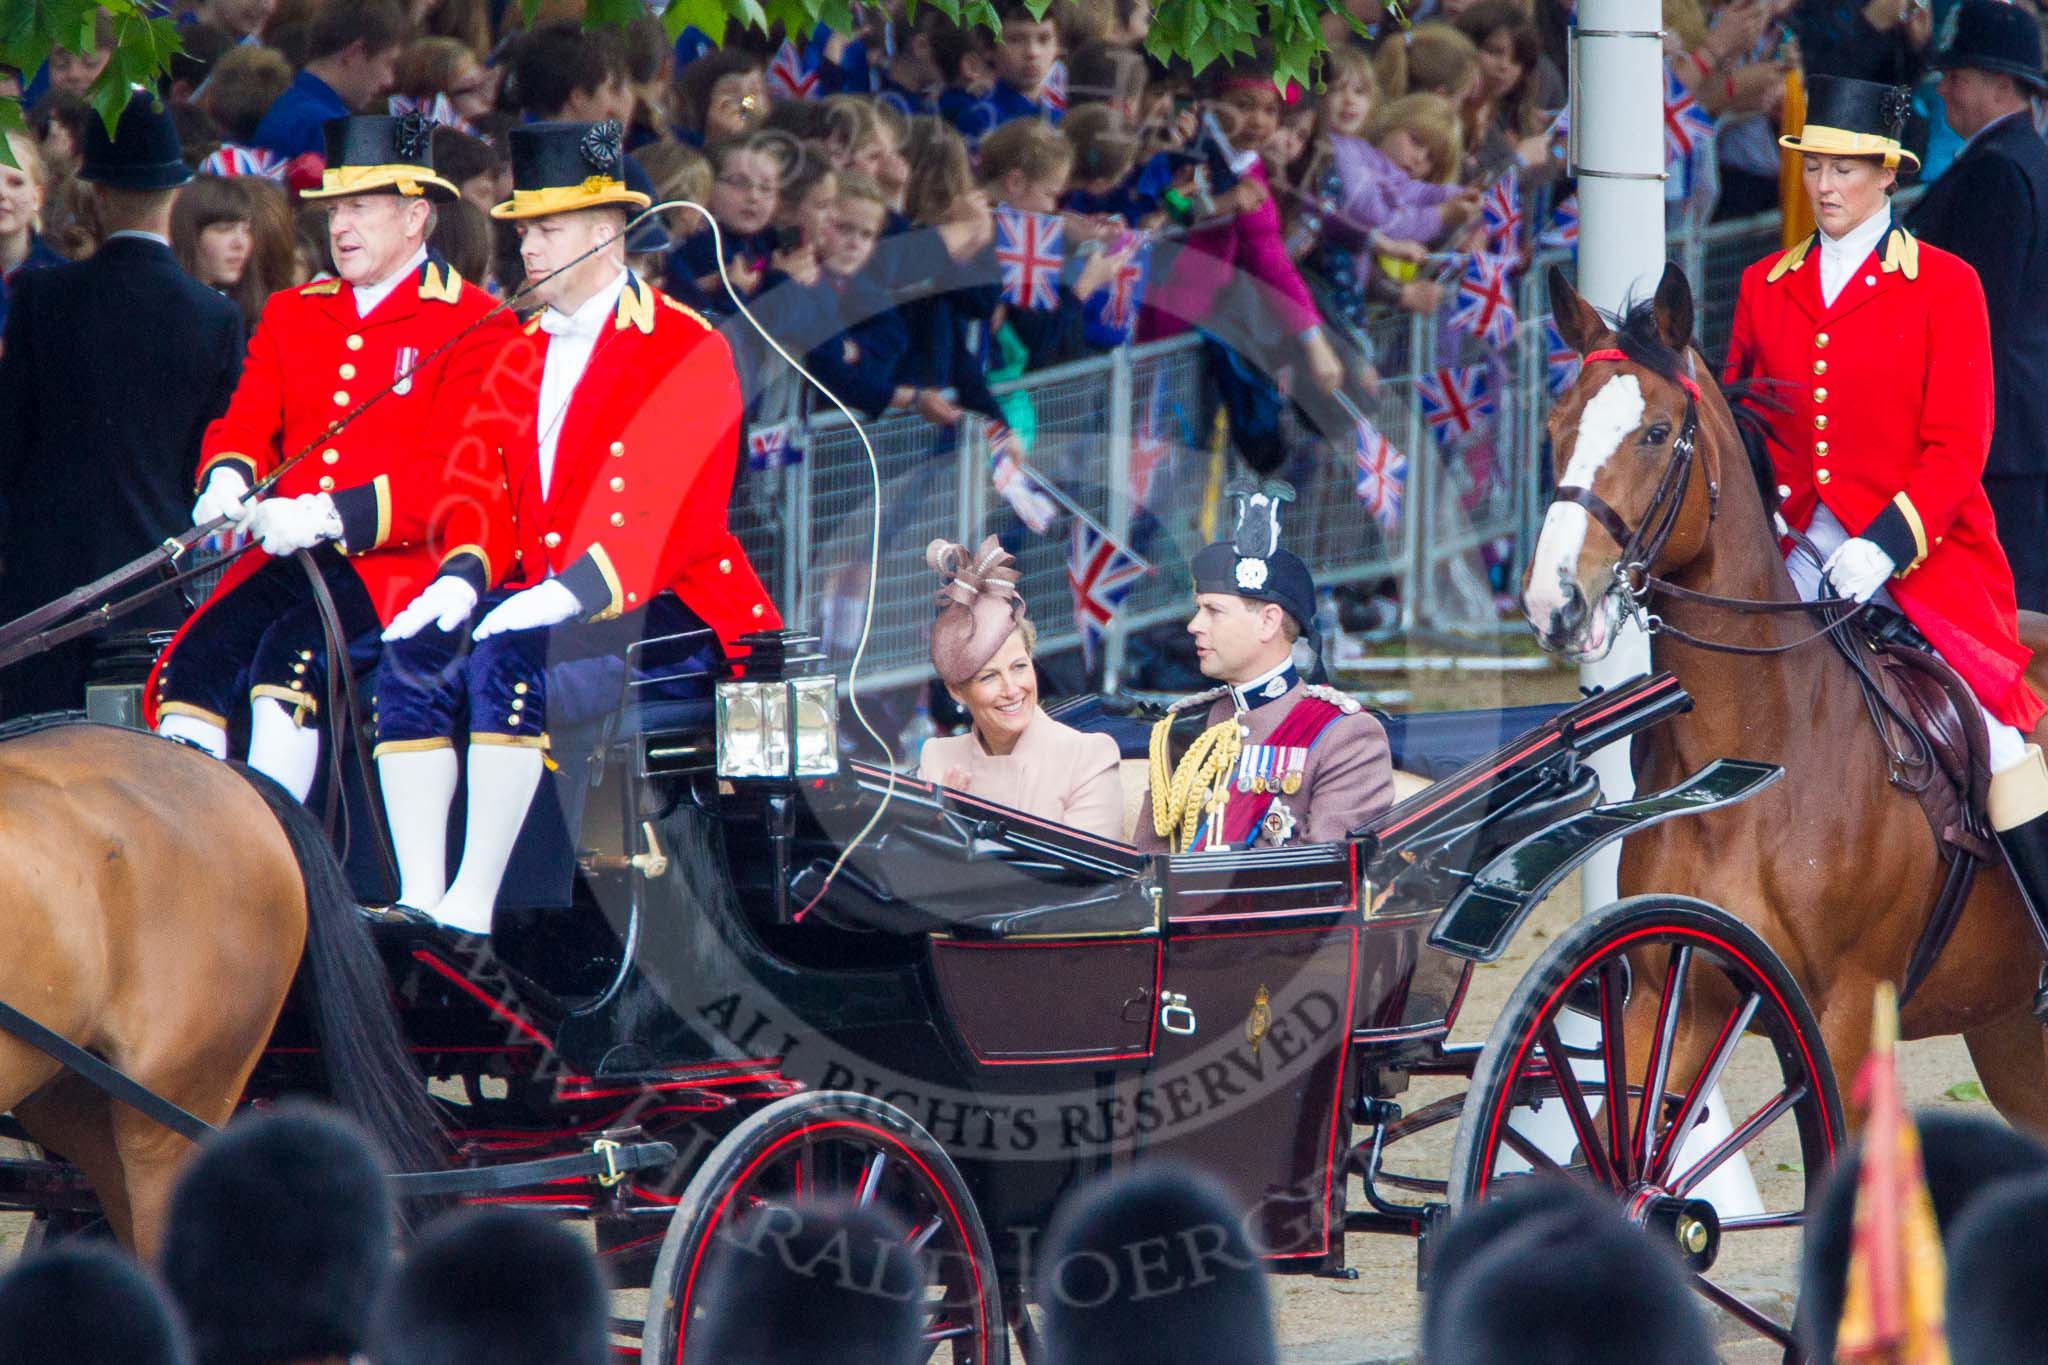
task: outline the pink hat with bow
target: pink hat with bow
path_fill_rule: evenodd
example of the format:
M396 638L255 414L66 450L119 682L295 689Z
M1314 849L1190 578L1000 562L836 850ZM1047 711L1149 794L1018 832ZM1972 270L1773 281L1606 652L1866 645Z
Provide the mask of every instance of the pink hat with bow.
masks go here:
M940 539L932 541L927 552L927 564L943 578L938 598L940 609L932 629L931 658L939 677L948 684L958 685L969 681L985 667L1024 620L1025 602L1017 588L1022 576L1014 558L993 535L988 537L972 555L965 546Z

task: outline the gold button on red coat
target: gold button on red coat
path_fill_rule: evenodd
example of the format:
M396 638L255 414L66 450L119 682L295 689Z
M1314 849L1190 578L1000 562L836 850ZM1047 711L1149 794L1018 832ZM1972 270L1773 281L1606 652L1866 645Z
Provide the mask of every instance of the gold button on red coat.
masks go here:
M333 401L336 406L346 406L349 401L349 395L346 391L338 390L333 394Z
M323 475L318 482L318 486L322 492L331 492L335 486L335 481L333 477Z
M1821 467L1816 470L1815 478L1818 482L1824 484L1829 482L1831 477L1830 472L1827 468Z
M1815 454L1824 458L1829 452L1829 443L1823 439L1815 443Z
M354 351L360 351L363 347L364 343L363 338L359 335L350 335L346 340L346 345L349 350Z
M1824 360L1816 359L1813 363L1812 370L1815 375L1825 375L1827 372L1827 362Z
M1824 387L1815 388L1814 395L1814 400L1818 403L1826 401L1828 394L1828 390Z
M610 489L614 492L623 492L625 485L625 481L620 477L615 477L610 480Z
M1817 414L1814 418L1814 425L1816 429L1823 430L1827 428L1827 418L1825 414Z
M338 463L340 456L337 450L330 448L322 452L322 461L330 466Z
M339 377L344 380L352 380L356 375L357 371L355 365L348 363L344 363L339 368Z
M1824 348L1828 346L1830 339L1828 333L1823 332L1816 334L1815 343L1817 347Z
M623 442L615 441L610 444L609 451L612 456L623 456L625 449Z
M559 547L562 538L559 533L553 532L549 532L543 538L543 542L547 548L551 549Z
M623 527L625 523L625 516L621 513L615 512L609 518L610 524L614 527Z

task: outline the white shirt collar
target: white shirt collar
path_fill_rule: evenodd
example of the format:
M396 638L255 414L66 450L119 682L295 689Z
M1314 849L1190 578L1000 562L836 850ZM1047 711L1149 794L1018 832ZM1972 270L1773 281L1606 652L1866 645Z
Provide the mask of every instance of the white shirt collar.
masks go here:
M1274 683L1284 681L1294 666L1291 656L1275 667L1244 683L1231 685L1230 692L1234 706L1239 710L1248 710L1275 699L1291 688L1291 681L1276 691L1271 690Z
M542 330L553 336L573 336L581 338L596 338L605 322L615 311L619 300L631 278L631 271L621 268L616 278L587 299L571 313L565 314L550 304L544 311L541 320Z
M106 240L110 241L119 238L133 238L153 242L168 248L172 245L166 236L150 231L135 229L121 229L108 234Z
M428 252L424 243L404 265L383 281L374 285L354 287L353 295L359 318L365 317L394 292L402 281L416 276L427 260Z
M1841 259L1851 268L1860 263L1875 247L1892 224L1891 210L1887 203L1839 239L1832 238L1824 230L1820 231L1823 261L1831 255Z

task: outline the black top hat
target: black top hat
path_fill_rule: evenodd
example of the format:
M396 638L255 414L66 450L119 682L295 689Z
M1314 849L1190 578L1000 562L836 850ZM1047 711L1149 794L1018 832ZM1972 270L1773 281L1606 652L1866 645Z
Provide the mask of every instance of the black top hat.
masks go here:
M112 188L149 191L174 188L190 181L192 173L183 161L176 125L164 102L152 92L136 88L123 111L110 138L99 118L88 119L83 162L79 173L84 180Z
M1998 0L1964 0L1949 12L1932 66L1941 69L1968 68L2010 75L2035 94L2048 94L2048 81L2043 74L2043 46L2039 25L2030 10Z
M648 195L629 188L624 180L626 160L621 125L614 120L596 123L546 122L514 127L508 135L514 185L512 199L493 207L491 216L501 219L521 219L607 205L646 209L651 202Z
M301 192L302 199L314 200L366 193L394 193L409 197L425 196L436 202L451 202L460 196L456 186L435 174L431 152L432 120L416 112L399 115L370 115L331 120L323 124L326 164L320 188Z
M1238 479L1226 491L1239 502L1237 529L1234 539L1208 544L1194 556L1190 566L1195 593L1221 593L1278 604L1293 617L1304 633L1313 637L1317 594L1311 572L1297 555L1279 546L1279 507L1295 497L1291 486L1274 481L1259 485Z
M1910 107L1910 88L1844 77L1816 75L1810 79L1804 127L1797 135L1780 136L1779 145L1795 151L1821 155L1881 157L1887 167L1895 167L1904 159L1917 171L1920 161L1916 154L1901 145L1900 139Z

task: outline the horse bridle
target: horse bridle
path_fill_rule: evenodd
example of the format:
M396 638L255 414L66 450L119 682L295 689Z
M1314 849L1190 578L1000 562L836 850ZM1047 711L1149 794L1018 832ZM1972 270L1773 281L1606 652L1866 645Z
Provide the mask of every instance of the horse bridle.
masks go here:
M1551 502L1580 506L1622 549L1613 571L1625 616L1641 616L1645 630L1703 649L1745 655L1777 655L1837 632L1865 606L1845 596L1788 602L1726 597L1692 590L1651 572L1674 532L1689 490L1697 455L1701 388L1689 374L1672 376L1688 396L1686 409L1660 482L1641 523L1634 527L1590 487L1560 484ZM1742 614L1769 615L1819 611L1828 624L1785 645L1754 646L1704 639L1676 627L1647 608L1653 594ZM1620 349L1604 348L1585 353L1583 365L1606 362L1629 363L1629 357ZM1708 476L1709 528L1718 517L1720 481ZM1792 531L1791 539L1818 561L1818 554L1804 536Z

